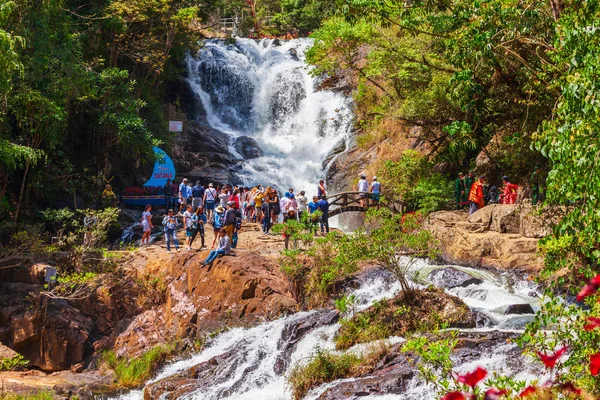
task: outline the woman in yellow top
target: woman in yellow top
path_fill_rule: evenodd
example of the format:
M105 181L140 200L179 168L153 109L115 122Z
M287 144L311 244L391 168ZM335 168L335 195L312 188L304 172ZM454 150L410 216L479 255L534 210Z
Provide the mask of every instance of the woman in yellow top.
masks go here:
M259 222L262 220L262 214L261 207L263 203L265 195L265 193L261 191L257 191L257 192L254 198L255 204L255 211L256 221Z
M104 191L102 192L101 197L103 208L114 207L118 206L117 205L117 199L115 193L114 193L110 184L106 184Z

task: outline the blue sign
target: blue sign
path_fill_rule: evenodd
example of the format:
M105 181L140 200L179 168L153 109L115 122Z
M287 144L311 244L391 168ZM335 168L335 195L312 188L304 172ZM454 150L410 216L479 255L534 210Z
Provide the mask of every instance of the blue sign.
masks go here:
M163 187L166 183L167 179L173 180L175 177L175 168L172 159L161 149L155 146L153 149L156 156L156 160L154 168L152 175L148 181L146 182L144 186L158 186Z

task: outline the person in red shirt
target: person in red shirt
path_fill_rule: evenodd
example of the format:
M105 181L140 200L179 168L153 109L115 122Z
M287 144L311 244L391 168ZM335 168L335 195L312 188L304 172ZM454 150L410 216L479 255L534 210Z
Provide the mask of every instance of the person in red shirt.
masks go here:
M500 196L501 202L503 204L515 204L516 202L518 190L518 185L514 184L510 182L508 176L503 176L503 181L504 185L503 192Z
M482 176L479 176L478 180L477 180L472 184L471 189L469 193L469 215L473 214L477 210L485 206L483 186L486 179Z
M236 210L239 209L240 209L240 202L239 189L235 189L228 199L229 202L233 202L234 203L233 206Z

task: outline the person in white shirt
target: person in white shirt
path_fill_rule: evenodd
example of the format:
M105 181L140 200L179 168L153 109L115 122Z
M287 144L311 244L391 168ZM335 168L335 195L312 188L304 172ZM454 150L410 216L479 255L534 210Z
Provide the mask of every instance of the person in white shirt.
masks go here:
M366 203L365 204L365 200L369 191L369 184L367 180L366 179L366 175L362 174L358 183L358 192L360 192L359 197L360 195L360 203L361 207L365 207Z
M192 213L193 208L191 204L186 205L186 210L183 214L183 224L185 228L186 232L186 242L187 250L191 250L191 238L193 235L193 222L192 217L193 211Z
M208 221L213 221L213 214L217 197L217 193L214 187L213 183L209 183L209 186L204 195L204 208L206 212Z
M300 191L299 196L295 197L298 204L298 217L301 222L303 214L307 211L308 204L308 200L306 196L305 195L305 191Z

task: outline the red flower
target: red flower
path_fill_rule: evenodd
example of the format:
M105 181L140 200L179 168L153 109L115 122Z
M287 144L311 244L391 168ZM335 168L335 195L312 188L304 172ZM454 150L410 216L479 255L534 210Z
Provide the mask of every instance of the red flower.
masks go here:
M591 279L590 282L592 284L598 287L600 287L600 275L597 275L597 276Z
M591 295L595 293L597 289L596 285L592 283L588 283L583 287L579 293L576 298L577 301L580 302L586 297Z
M600 327L600 318L594 317L588 317L587 319L589 323L584 326L584 329L587 331L591 331L598 327Z
M445 396L440 399L442 400L466 400L467 398L463 393L456 391L455 392L451 392L446 394Z
M596 353L598 354L590 355L590 373L594 376L598 375L600 372L600 353Z
M537 391L537 387L533 386L529 386L523 390L519 395L519 397L528 397L533 394Z
M482 380L487 376L487 371L481 368L482 367L477 367L477 369L470 373L460 376L456 379L460 382L465 384L471 387L474 387Z
M508 393L506 389L500 390L499 390L495 388L490 388L486 391L485 395L484 400L497 400L502 396Z
M548 368L553 369L558 359L566 352L567 348L566 346L558 350L553 354L549 355L542 354L541 352L538 352L538 355L542 361Z

